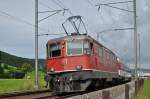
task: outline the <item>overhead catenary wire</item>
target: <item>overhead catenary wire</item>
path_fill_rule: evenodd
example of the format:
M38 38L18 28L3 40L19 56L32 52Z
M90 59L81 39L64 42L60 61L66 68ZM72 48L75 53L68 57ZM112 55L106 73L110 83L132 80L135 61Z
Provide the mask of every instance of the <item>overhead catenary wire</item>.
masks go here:
M55 15L60 12L63 11L63 15L65 12L66 11L69 9L63 9L61 10L57 10L53 11L56 13L51 14L46 17L41 19L38 21L39 23L44 20L54 15ZM44 11L42 12L41 13L49 12L53 12L51 11Z
M102 7L102 5L113 8L124 11L133 13L134 17L134 42L135 56L135 76L137 80L137 29L136 16L137 18L136 13L136 0L134 0L132 1L133 5L133 11L132 11L125 9L117 7L111 5L112 3L108 3L110 4L106 3L108 4L101 4L96 6L100 7L98 8L99 10L101 5ZM113 3L113 4L117 4L115 3Z
M8 17L9 17L14 20L25 24L30 26L35 27L35 25L25 20L18 17L12 15L7 12L3 11L0 10L0 13ZM47 30L40 27L38 28L44 31L45 31Z
M121 1L115 2L101 3L100 3L95 6L98 6L98 10L100 10L101 6L103 6L104 4L104 6L113 8L118 9L122 11L132 12L133 13L135 11L131 11L127 9L121 8L114 6L111 5L122 4L126 4L124 3L128 4L133 2L134 1L130 1L126 0L127 1ZM111 17L115 24L116 19L115 21L114 18L108 13L110 17ZM128 12L128 14L129 14L129 13Z
M42 19L41 19L38 21L39 23L44 20L60 12L61 11L56 11L56 12L50 15L49 15L46 17Z
M107 6L111 5L109 6L114 7L116 6L110 6L112 5L119 4L123 4L127 3L128 4L134 1L122 1L114 2L104 3L94 4L96 5L92 4L93 3L89 0L85 0L92 6L95 5L93 6L98 6L99 7L98 10L100 10L101 6L104 5L109 5ZM105 10L105 12L107 12L111 18L113 23L117 23L115 21L117 20L114 20L114 19L110 14L109 12ZM107 22L103 22L105 21L102 15L100 14L103 12L101 12L99 13L102 20L103 24ZM126 10L124 11L130 11L128 10L117 7L116 10L118 8L120 10L124 10L122 11ZM107 30L111 30L113 29L109 29ZM131 12L132 12L132 11L131 10Z
M120 27L121 26L115 18L114 20L114 16L113 18L111 14L110 15L111 11L112 10L104 8L105 12L110 16L112 23L113 23L117 26ZM129 13L128 12L128 14L129 14ZM118 24L115 24L116 23ZM123 25L123 27L124 27L124 26Z
M102 15L102 12L97 14L101 17L101 21L99 21L103 23L102 24L106 23L106 21ZM85 0L87 3L94 7L95 7L95 4L93 3L89 0Z
M52 10L50 11L42 11L38 12L38 14L43 13L48 13L52 12L63 11L61 10Z
M12 15L7 12L0 10L1 15L4 16L4 15L14 20L15 21L17 21L30 26L33 27L35 27L35 25L25 20L18 17ZM39 27L38 28L42 31L48 33L50 32L46 29ZM55 35L54 33L53 35ZM57 34L56 33L56 35L57 35Z
M105 6L109 7L120 10L130 12L134 13L133 12L135 11L132 11L122 8L114 6L111 5L114 4L119 4L117 3L104 3L106 4L101 3L97 5L94 6L98 6L98 12L100 10L101 6Z
M63 17L65 12L65 11L69 12L72 15L73 15L72 12L69 9L66 9L66 8L61 1L58 2L54 0L51 0L55 4L60 7L62 10L50 10L50 11L41 11L38 14L42 14L42 13L53 13L44 18L43 18L38 21L40 23L41 21L44 21L45 19L48 19L50 17L57 14L58 13L62 11L63 11ZM45 5L45 4L41 3L43 6L46 6L47 8L53 9L50 7ZM49 34L42 34L42 35L49 35ZM59 3L60 3L60 4ZM51 34L50 34L51 35ZM53 35L53 34L52 35ZM56 35L57 35L57 34Z
M72 15L74 14L70 11L71 10L65 7L65 5L61 1L59 1L61 4L58 3L57 1L54 0L51 0L53 3L62 9L66 10L66 11ZM41 2L39 4L41 4L43 6L47 7L49 9L54 11L55 10L49 6ZM47 12L51 12L51 11L47 11ZM63 4L61 5L61 4ZM63 6L62 6L63 5ZM67 9L67 10L66 10Z
M52 2L58 6L63 9L65 7L63 6L56 1L55 0L51 0Z
M40 6L41 4L42 6L52 10L55 10L46 4L42 2L39 2Z
M59 0L56 0L62 5L65 9L65 5Z
M92 6L94 6L94 4L89 0L85 0Z
M97 13L100 15L101 19L100 23L101 21L103 25L106 23L107 23L105 17L103 17L102 12L102 10L100 13ZM109 14L111 13L106 10L108 9L104 9L105 11L104 12L110 16L113 23L116 23L113 17L111 17L113 16ZM94 5L94 8L96 4L93 4L92 3L90 0L85 0L88 1L88 2L91 6L91 3L93 7ZM98 12L100 8L99 6L98 10Z
M63 35L67 33L56 33L58 34L54 33L56 34L40 34L37 36L43 36L46 35L44 36L53 35Z
M125 9L113 6L112 6L108 4L102 4L102 5L106 6L120 10L130 12L134 13L133 12L135 11L132 11ZM99 6L101 6L100 4Z
M119 2L115 2L105 3L101 3L96 6L100 5L113 4L117 4L130 3L134 1L121 1Z
M49 13L49 12L51 13L52 12L53 14L50 15L44 18L43 18L38 21L39 23L44 20L47 19L52 16L57 14L58 13L62 11L63 11L63 16L64 16L65 11L67 11L69 14L73 15L73 13L69 9L66 9L66 7L64 5L61 1L50 0L56 5L61 8L62 10L50 10L50 11L40 11L39 14L42 14L42 13ZM41 34L39 36L47 35L48 36L48 35L53 35L53 34ZM60 33L60 34L64 34L64 33ZM51 9L49 6L47 8L50 8ZM54 34L54 35L57 35L57 34ZM54 12L56 12L54 13ZM44 6L44 5L43 5ZM59 34L58 35L59 35Z
M72 13L70 9L68 10L67 10L70 15L71 13L72 17L74 14ZM62 4L65 9L66 7L60 0L56 0Z
M59 4L57 1L54 0L51 0L52 2L58 6L63 9L67 7L60 1L59 0ZM70 10L69 8L67 11L67 12L72 15L74 15ZM60 3L61 3L61 4L60 5Z

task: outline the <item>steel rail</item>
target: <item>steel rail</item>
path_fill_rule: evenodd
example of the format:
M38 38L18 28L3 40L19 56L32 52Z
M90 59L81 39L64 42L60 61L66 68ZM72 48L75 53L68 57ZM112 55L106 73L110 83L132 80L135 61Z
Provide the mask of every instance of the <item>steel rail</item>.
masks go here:
M19 92L5 93L1 93L0 95L0 99L2 98L3 99L37 99L46 98L50 98L50 99L55 97L54 93L52 93L49 89L46 89L42 90L35 90L27 91Z

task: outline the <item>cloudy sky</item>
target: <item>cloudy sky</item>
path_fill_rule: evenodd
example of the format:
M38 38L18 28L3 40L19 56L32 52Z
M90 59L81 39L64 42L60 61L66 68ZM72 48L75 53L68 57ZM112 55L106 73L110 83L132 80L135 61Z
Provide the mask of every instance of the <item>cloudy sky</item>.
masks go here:
M129 1L127 0L39 0L39 11L45 11L58 10L64 8L68 9L73 13L66 12L63 17L62 13L59 13L51 17L46 20L39 23L39 34L49 33L53 34L54 33L60 33L64 32L61 25L66 19L68 17L72 15L79 15L83 16L83 21L84 21L88 31L88 34L95 38L96 38L96 33L99 32L110 29L119 28L133 27L133 13L124 11L122 11L104 6L101 6L100 11L97 10L96 4L120 1ZM0 0L0 50L19 56L24 57L30 58L34 58L34 4L34 0ZM120 57L126 62L133 62L134 58L133 49L133 30L129 30L127 31L111 31L102 33L99 41L112 50ZM150 63L150 48L149 44L150 40L150 19L149 21L150 15L150 0L137 0L137 13L138 33L140 33L141 41L141 59L144 64ZM57 36L40 36L39 39L39 58L46 58L46 49L45 47L47 40ZM128 3L126 4L122 4L112 5L114 6L133 11L133 3ZM39 14L39 19L43 18L47 16L52 13L47 13L43 14ZM63 35L58 35L61 36Z

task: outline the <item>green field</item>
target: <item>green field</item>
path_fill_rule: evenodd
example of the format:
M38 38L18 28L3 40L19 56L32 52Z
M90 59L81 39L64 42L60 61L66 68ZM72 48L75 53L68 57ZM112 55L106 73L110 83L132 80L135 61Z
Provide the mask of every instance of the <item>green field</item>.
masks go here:
M140 97L140 99L150 99L150 80L145 80L144 83L144 88L143 93Z
M15 91L26 90L30 90L34 89L34 76L35 78L34 73L36 72L30 72L32 73L28 73L27 76L29 77L30 75L30 78L28 79L0 79L0 93L9 92ZM40 88L44 88L44 87L46 83L44 80L44 73L40 71L38 77L39 75L39 84Z
M140 91L138 95L139 96L135 96L131 99L150 99L150 80L145 80L144 82L144 86L143 90Z

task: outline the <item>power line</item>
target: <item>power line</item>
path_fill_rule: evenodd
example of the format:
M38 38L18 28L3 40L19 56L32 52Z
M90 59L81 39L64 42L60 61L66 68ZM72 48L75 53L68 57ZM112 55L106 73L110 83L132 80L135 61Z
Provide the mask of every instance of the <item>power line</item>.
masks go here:
M13 19L26 24L32 26L36 26L32 24L31 23L20 18L9 14L10 13L5 12L0 10L0 13L9 17Z
M29 22L18 17L12 15L6 12L0 10L0 12L2 15L3 16L4 15L9 17L14 20L25 24L30 26L35 27L35 25ZM38 28L44 32L48 32L46 33L50 32L46 29L39 27Z
M44 20L60 12L61 11L58 11L54 13L38 21L39 23Z
M39 4L43 6L48 8L49 9L54 10L54 9L47 5L42 2L39 2Z
M38 22L40 22L56 14L62 11L63 11L63 16L66 10L67 11L69 9L63 9L61 10L48 11L44 11L40 13L54 12L56 13L51 14L44 18L39 20Z
M16 21L26 24L30 26L35 27L35 25L29 22L18 17L12 15L6 12L0 10L0 13L9 17L15 20ZM39 27L39 29L43 30L44 31L48 31L46 29Z
M123 1L121 2L115 2L105 3L101 3L98 5L102 5L111 4L117 4L130 3L134 1Z
M65 5L59 0L56 0L62 5L65 9Z
M54 0L51 0L52 2L61 8L64 9L64 7Z
M113 8L124 11L131 12L133 13L135 11L132 11L125 9L113 6L111 6L115 4L116 5L117 4L130 3L134 1L124 1L120 2L115 2L105 3L101 3L94 6L98 6L98 9L99 11L101 6L105 6Z
M114 20L114 16L113 18L112 15L110 13L111 10L109 9L104 9L108 14L109 15L111 19L114 24L117 23L116 25L119 27L122 25L118 23L118 20L117 22L115 18ZM115 4L114 2L113 4ZM128 3L129 3L129 2L128 1ZM129 13L128 14L129 16Z
M108 4L101 4L105 6L106 6L120 10L130 12L134 13L133 12L135 11L132 11L125 9L113 6L112 6ZM100 5L99 4L99 6L100 6Z
M133 13L135 11L132 11L125 9L113 6L110 5L118 4L122 4L127 3L128 4L134 1L119 1L121 2L116 2L102 3L95 5L98 6L98 12L100 10L101 6L104 6L113 8L118 9L122 11L132 12ZM114 22L112 23L117 23L115 22L116 20L115 21L113 17L112 17L113 16L108 13L109 15L112 19ZM129 14L129 13L128 12L128 14ZM119 24L117 24L117 25L118 25Z
M89 0L85 0L92 6L94 6L94 4Z
M105 23L107 22L105 20L101 13L98 13L98 15L100 15L101 19L100 23L101 21L103 25ZM95 7L95 3L94 5L90 0L85 0L87 3L94 7Z
M125 3L129 3L129 1L121 2L117 2L111 3L113 2L110 3L95 5L99 7L98 8L99 11L101 6L106 6L112 8L118 9L119 10L133 13L134 23L134 45L135 59L135 75L136 81L138 77L137 72L137 65L138 57L137 53L138 55L137 48L138 50L137 43L137 15L135 14L137 14L136 10L136 6L137 0L134 0L132 1L133 5L133 11L132 11L125 9L114 6L110 5L113 4Z
M134 21L132 20L130 14L128 13L129 18L128 18L130 22ZM129 8L130 10L129 3L126 5L128 10Z
M56 34L40 34L37 36L43 36L46 35L44 36L53 35L63 35L67 33L58 33Z
M69 8L68 13L69 13L73 16L74 15ZM60 0L58 0L63 6L63 7L67 8L66 7Z
M58 6L63 9L67 7L62 3L62 2L58 0L59 2L59 3L54 0L51 0L52 2ZM68 10L66 11L72 15L74 15L70 10L69 8ZM60 3L62 4L59 4Z
M38 14L43 13L47 13L52 12L63 11L61 10L52 10L50 11L42 11L38 12Z
M61 1L59 1L62 5L59 4L58 2L56 2L55 0L51 0L55 4L61 8L63 9L66 9L65 5ZM52 9L52 8L45 4L44 3L40 2L41 5L46 7L54 11L54 9ZM66 11L72 15L74 14L69 9ZM49 11L50 13L51 11ZM63 5L63 6L62 6ZM56 11L57 11L57 10ZM47 11L48 12L48 11Z

